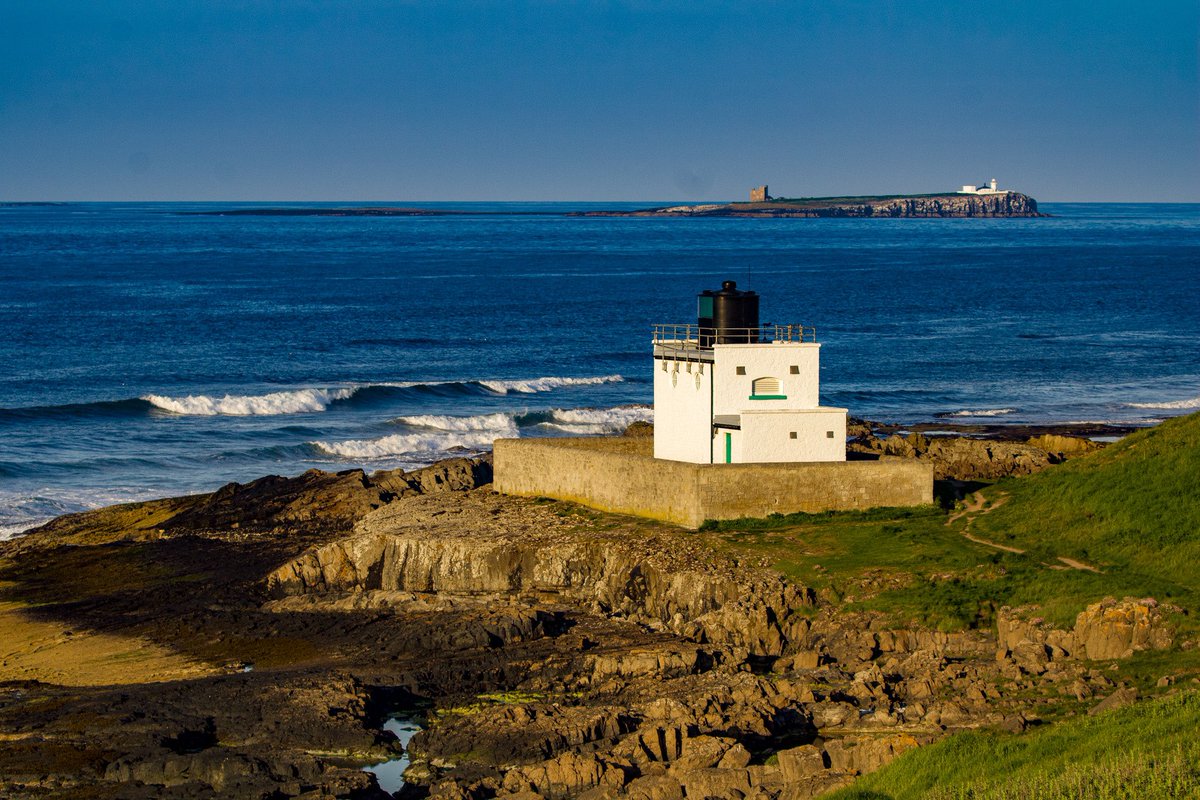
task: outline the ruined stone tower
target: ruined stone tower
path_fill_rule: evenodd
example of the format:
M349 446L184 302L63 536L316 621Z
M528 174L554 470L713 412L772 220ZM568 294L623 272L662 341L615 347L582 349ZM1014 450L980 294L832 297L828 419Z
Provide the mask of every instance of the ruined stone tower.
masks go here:
M768 202L770 199L767 185L763 185L763 186L752 188L750 192L750 202L755 203Z

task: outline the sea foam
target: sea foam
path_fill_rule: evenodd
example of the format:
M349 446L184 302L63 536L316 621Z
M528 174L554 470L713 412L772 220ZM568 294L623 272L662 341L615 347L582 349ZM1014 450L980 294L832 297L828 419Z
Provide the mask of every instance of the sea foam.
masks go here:
M544 377L526 380L482 380L477 383L496 394L521 393L534 393L550 391L561 387L595 385L622 382L626 379L620 375L609 375L592 377Z
M517 436L518 432L515 413L494 413L474 416L425 415L401 416L390 421L394 423L410 427L446 431L484 431L495 432L501 435Z
M408 457L446 453L452 450L463 450L479 452L489 449L497 435L489 430L457 433L425 433L395 434L375 439L351 440L336 442L313 441L311 445L326 454L348 459L363 460L386 459L404 456ZM430 462L436 459L426 458Z
M939 413L934 416L942 418L974 417L997 417L1015 413L1017 409L1013 408L997 408L999 409L962 410L951 412Z
M540 427L565 433L585 435L621 433L633 422L653 420L653 409L648 406L621 406L621 407L597 409L555 409L550 412L550 419L540 423Z
M541 435L595 435L620 433L632 422L652 419L652 409L648 406L621 406L611 408L554 409L528 412L501 412L469 416L437 415L413 415L394 418L390 422L413 430L372 439L357 439L337 442L315 441L308 443L324 454L349 459L391 459L404 457L415 460L433 461L440 454L450 454L457 449L478 452L490 450L494 440L500 438L517 438L530 431L542 431Z
M141 398L158 408L178 415L207 416L259 416L320 412L326 410L332 402L351 398L359 387L336 389L303 389L277 392L261 395L226 395L222 397L214 397L203 395L192 395L176 398L151 394Z
M114 504L146 500L159 495L156 491L144 488L82 489L77 490L47 487L30 493L0 491L0 541L6 540L47 522L63 514L79 512Z
M1125 407L1147 409L1178 409L1183 410L1200 408L1200 397L1171 401L1136 403L1127 403Z
M334 402L349 399L362 390L420 390L432 387L450 387L464 391L506 395L512 393L527 394L548 392L561 388L621 382L625 380L620 374L590 377L559 377L551 376L529 379L496 380L382 382L356 385L339 388L307 388L275 392L259 395L241 395L227 394L223 396L193 395L178 397L150 394L139 398L161 410L180 415L199 416L263 416L323 412Z

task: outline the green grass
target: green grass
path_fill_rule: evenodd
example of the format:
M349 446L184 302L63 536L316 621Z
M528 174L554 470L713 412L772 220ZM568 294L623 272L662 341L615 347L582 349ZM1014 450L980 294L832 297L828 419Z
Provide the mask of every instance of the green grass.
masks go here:
M1019 798L1109 800L1200 797L1200 692L1192 690L1091 717L1082 717L1016 734L989 731L963 733L905 754L881 770L859 779L854 786L823 796L829 800L906 800L913 797L934 800L1015 800Z
M1200 609L1200 442L1200 414L1169 420L1154 428L1131 435L1109 448L1030 477L1001 482L987 494L1007 493L1010 499L1002 506L976 520L972 529L976 535L1027 550L1031 557L1049 562L1063 555L1096 566L1106 574L1081 582L1117 594L1144 594L1179 603L1193 610Z
M464 705L447 707L435 710L430 716L430 720L435 723L443 718L454 716L467 716L479 713L497 705L518 705L544 701L547 697L543 694L517 691L503 691L476 695L476 702Z
M959 196L956 191L916 194L853 196L808 197L792 198L774 198L769 202L784 204L828 204L879 201L903 199Z
M883 610L895 616L897 624L916 622L945 630L974 627L990 619L1000 594L1012 591L997 584L997 578L1013 571L1002 566L1012 558L970 542L946 525L946 514L934 506L911 509L878 509L869 511L774 517L763 520L742 520L710 524L707 529L718 531L723 548L767 557L775 568L799 583L814 588L828 600L854 608Z
M821 592L825 599L852 608L884 611L902 623L916 623L944 630L987 627L1001 605L1038 605L1040 615L1058 626L1070 626L1079 610L1107 596L1152 596L1185 609L1176 623L1190 635L1200 628L1196 621L1200 607L1200 414L1193 414L1129 436L1109 448L1032 476L1004 480L984 490L990 510L976 515L970 529L975 536L1025 550L1025 554L1004 552L964 538L965 519L947 526L948 514L938 508L884 509L853 513L803 514L707 523L705 527L721 549L764 557L786 575ZM1096 566L1103 573L1061 568L1060 555Z

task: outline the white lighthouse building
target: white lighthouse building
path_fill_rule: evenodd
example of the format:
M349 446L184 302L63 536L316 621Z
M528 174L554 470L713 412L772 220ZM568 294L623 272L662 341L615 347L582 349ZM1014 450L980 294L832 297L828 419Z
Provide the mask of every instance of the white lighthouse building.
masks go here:
M695 463L845 462L847 409L819 406L819 351L813 329L797 325L759 324L757 293L738 290L734 281L725 281L719 291L704 291L698 297L697 324L656 325L653 329L654 367L654 458Z

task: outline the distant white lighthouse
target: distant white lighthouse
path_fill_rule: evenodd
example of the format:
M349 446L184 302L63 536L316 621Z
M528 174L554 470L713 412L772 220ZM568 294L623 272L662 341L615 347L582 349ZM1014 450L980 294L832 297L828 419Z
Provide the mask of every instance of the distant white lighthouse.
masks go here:
M979 195L1002 194L1010 193L1010 190L999 190L997 179L993 177L986 186L964 185L958 191L959 194L974 194Z
M847 409L819 406L819 350L813 329L797 325L759 325L759 296L755 292L738 290L734 281L725 281L719 291L704 291L698 297L697 324L656 325L653 329L654 367L654 458L697 463L824 462L845 460Z

